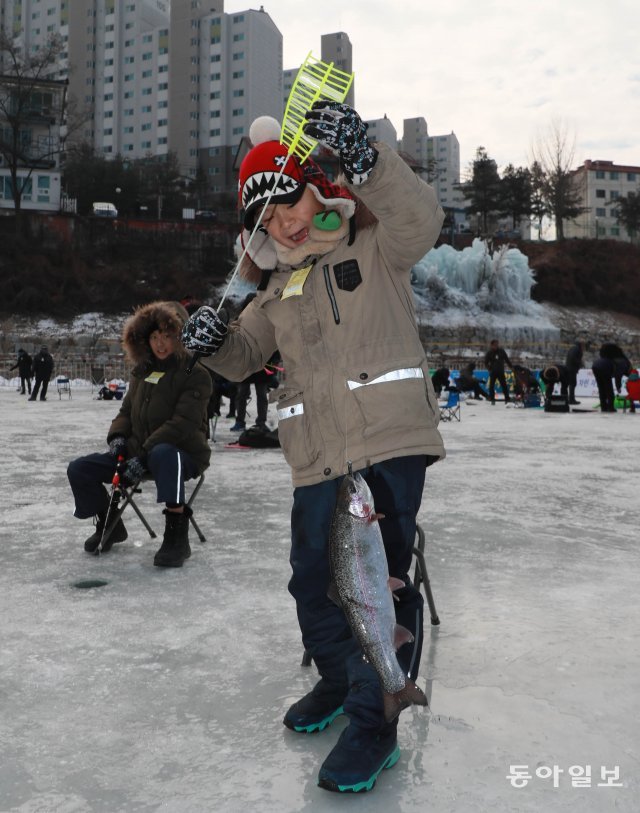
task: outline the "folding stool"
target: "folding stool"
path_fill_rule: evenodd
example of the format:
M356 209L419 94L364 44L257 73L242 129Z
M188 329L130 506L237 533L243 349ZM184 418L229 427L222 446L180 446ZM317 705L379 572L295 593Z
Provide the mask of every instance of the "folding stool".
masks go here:
M141 487L144 482L154 482L153 478L149 475L145 475L142 479L131 485L123 487L123 496L116 512L107 529L105 531L102 543L107 541L117 522L121 517L127 507L131 505L148 532L151 538L156 538L157 535L150 525L136 502L135 497L143 491ZM205 475L203 472L199 477L197 482L190 495L185 505L193 510L192 506L199 491L205 480ZM189 519L201 543L205 542L206 538L196 522L192 512Z

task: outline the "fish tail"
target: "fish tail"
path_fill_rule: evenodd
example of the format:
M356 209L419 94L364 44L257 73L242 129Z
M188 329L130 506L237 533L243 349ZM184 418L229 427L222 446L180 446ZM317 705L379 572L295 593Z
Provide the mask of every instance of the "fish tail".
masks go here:
M414 681L407 679L406 683L404 688L398 692L394 693L384 693L384 714L386 722L390 722L396 718L402 710L412 705L428 706L427 698L423 691L416 685Z

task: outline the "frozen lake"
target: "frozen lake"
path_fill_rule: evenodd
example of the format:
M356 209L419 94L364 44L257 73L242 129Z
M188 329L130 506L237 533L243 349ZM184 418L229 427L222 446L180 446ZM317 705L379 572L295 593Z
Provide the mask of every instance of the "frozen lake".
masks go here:
M460 423L441 424L449 457L430 469L420 520L427 536L427 562L441 625L428 630L419 682L431 699L431 708L404 711L399 725L400 762L382 774L373 793L347 798L316 788L316 772L344 725L344 717L320 735L295 735L281 724L285 709L315 683L315 671L300 666L302 652L293 601L287 593L291 490L289 472L279 450L228 451L231 420L220 418L211 466L196 505L196 518L209 540L202 546L192 532L192 558L178 571L152 567L156 547L134 514L125 514L130 539L99 559L81 549L92 523L75 520L65 470L70 458L105 447L105 432L119 404L93 400L89 389L74 389L72 399L59 400L54 386L47 403L29 403L11 387L0 388L3 511L0 532L0 664L0 812L5 813L285 813L338 811L424 813L576 810L585 813L638 810L640 687L638 504L638 442L640 415L601 415L583 398L584 413L563 415L465 402ZM140 503L158 533L164 525L148 489ZM511 786L511 765L531 776L523 787ZM77 589L76 582L105 579L102 589Z

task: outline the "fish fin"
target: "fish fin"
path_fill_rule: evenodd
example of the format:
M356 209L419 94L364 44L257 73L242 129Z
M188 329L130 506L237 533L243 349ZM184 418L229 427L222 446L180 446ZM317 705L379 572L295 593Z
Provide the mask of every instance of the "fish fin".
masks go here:
M394 647L396 651L403 645L414 641L414 636L409 630L404 627L400 625L396 624L394 630Z
M370 516L370 522L373 522L378 521L385 518L386 515L385 515L381 513L375 513Z
M390 576L388 580L389 589L393 592L402 588L406 587L405 582L401 579L394 577Z
M332 580L327 591L327 595L338 607L342 607L342 602L340 598L336 583Z
M428 701L426 696L422 690L411 680L407 679L406 683L404 688L398 692L393 694L385 692L383 696L384 710L384 714L386 722L391 722L399 715L402 710L412 705L428 706Z

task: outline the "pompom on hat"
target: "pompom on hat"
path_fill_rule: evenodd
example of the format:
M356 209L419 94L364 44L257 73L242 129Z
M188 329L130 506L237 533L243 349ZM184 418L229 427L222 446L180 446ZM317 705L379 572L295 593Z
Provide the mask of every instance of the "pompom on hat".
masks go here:
M253 228L255 217L261 207L268 201L275 204L294 204L299 200L308 184L319 201L327 208L340 210L341 215L347 220L355 212L355 202L348 190L331 182L317 164L308 157L303 165L295 154L288 156L288 148L279 142L280 124L273 117L263 116L256 119L251 126L249 136L253 146L242 162L239 173L239 193L238 204L243 213L244 228L248 230Z

